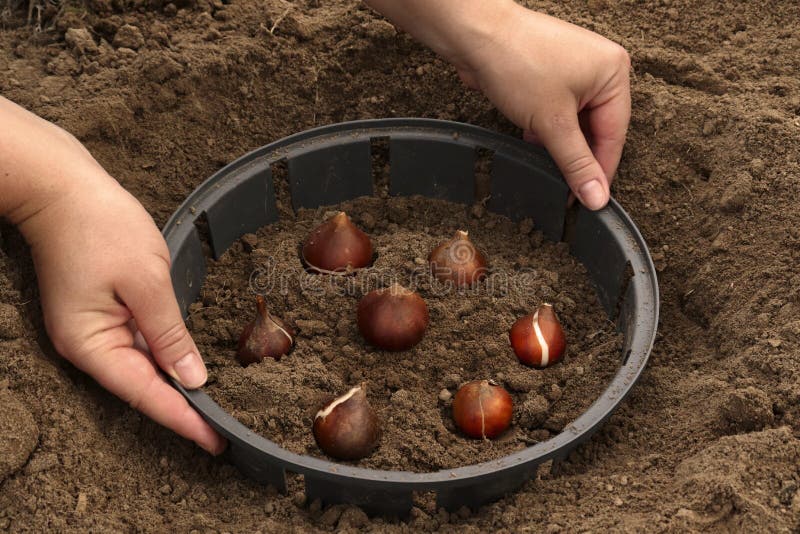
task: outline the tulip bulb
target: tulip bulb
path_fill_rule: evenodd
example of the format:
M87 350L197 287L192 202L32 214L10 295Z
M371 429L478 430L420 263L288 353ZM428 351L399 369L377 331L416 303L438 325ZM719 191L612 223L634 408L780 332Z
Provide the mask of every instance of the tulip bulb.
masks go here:
M308 269L314 272L326 274L345 274L368 266L372 263L373 249L369 236L354 225L344 211L340 212L312 231L302 248L302 258Z
M488 439L495 438L504 432L510 425L513 413L513 402L509 393L501 385L489 380L476 380L463 385L456 394L452 406L453 417L457 427L465 434L470 437Z
M372 291L363 297L359 303L357 311L357 322L359 330L367 342L379 348L390 351L399 351L408 350L421 341L429 322L429 313L425 301L416 293L397 284L389 287Z
M270 357L276 360L280 360L282 356L289 352L293 344L294 332L280 319L271 315L266 308L266 302L262 295L257 295L257 314L254 320L246 326L240 336L237 351L237 359L244 366L262 361L265 357Z
M363 384L351 389L345 394L335 399L322 408L315 416L313 424L313 434L319 447L327 455L340 460L357 460L368 456L378 444L380 437L380 430L377 416L369 404L365 392L366 386Z
M551 305L546 303L540 306L534 314L525 316L517 320L513 325L509 334L511 344L514 351L521 363L531 366L543 368L556 363L562 359L566 346L566 341L563 329Z
M469 239L468 232L459 230L451 240L439 244L430 254L428 259L430 264L432 274L440 281L453 283L458 288L470 287L487 276L487 263L485 258Z

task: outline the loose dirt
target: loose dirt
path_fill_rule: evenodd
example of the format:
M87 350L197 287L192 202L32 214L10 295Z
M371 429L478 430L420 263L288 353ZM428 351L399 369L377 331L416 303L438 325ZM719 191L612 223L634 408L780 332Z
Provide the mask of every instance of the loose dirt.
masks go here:
M334 213L324 209L299 211L298 216L272 225L242 239L216 262L212 260L199 302L191 307L191 330L212 370L208 393L241 422L293 452L323 457L310 431L314 415L326 401L365 381L368 397L381 422L383 434L379 449L357 465L382 469L428 471L463 466L499 458L551 437L580 415L598 397L619 367L622 341L601 307L584 268L569 254L565 243L547 243L529 220L517 224L479 208L420 198L362 198L338 206L369 231L377 257L371 267L351 276L335 277L306 273L297 250L312 230ZM368 291L394 283L417 290L426 302L432 319L422 341L410 350L397 353L384 352L366 344L356 326L356 304ZM491 379L510 389L516 409L512 428L496 441L468 440L454 427L450 406L458 387L467 381ZM552 302L562 321L570 345L564 361L543 370L521 366L511 348L507 333L516 319L533 312L541 302ZM289 322L298 332L294 350L278 362L271 359L243 368L235 359L236 343L243 326L254 318L254 293L264 293L271 312ZM456 290L431 278L426 257L437 244L450 239L458 228L469 231L471 241L491 262L487 278L470 289Z
M25 245L11 229L3 228L0 280L0 307L0 382L4 434L0 438L0 530L344 531L426 531L737 530L797 531L800 526L800 362L799 292L800 211L796 203L800 170L800 6L790 1L761 3L602 0L526 1L529 6L593 29L623 44L633 57L633 112L629 138L613 192L643 231L659 270L662 298L660 333L648 367L636 389L599 433L552 472L543 472L516 493L482 509L449 514L421 501L407 523L367 517L357 508L305 502L294 479L287 497L246 480L222 459L214 459L134 412L51 352L43 336L34 279ZM462 88L453 69L355 1L216 0L43 2L26 26L26 8L0 3L0 93L73 132L161 224L193 188L222 165L253 148L309 127L345 120L393 116L420 116L465 121L515 136L520 134L479 95Z

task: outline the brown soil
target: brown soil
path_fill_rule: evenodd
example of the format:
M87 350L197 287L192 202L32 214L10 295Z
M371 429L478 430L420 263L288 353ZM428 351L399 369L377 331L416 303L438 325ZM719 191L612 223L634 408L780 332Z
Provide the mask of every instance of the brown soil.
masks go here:
M338 206L369 231L377 256L372 266L346 278L305 273L297 249L313 229L331 215L325 209L300 211L297 217L273 224L237 243L216 262L211 263L200 301L191 307L191 330L212 370L208 393L244 424L295 453L323 456L310 433L313 417L324 402L366 381L369 398L381 421L383 434L379 450L358 463L363 467L424 471L458 467L495 459L549 438L579 416L600 394L618 367L622 340L602 310L583 267L568 252L565 245L546 242L528 219L517 226L506 218L451 203L415 197L407 198L363 198ZM423 340L409 351L391 354L366 345L357 330L355 312L358 300L369 291L395 283L415 288L428 304L431 321ZM453 425L449 398L464 381L492 379L510 389L516 409L512 428L493 442L464 438ZM523 367L516 359L507 339L512 322L545 301L552 302L561 318L570 345L563 362L543 370ZM254 315L254 292L265 293L270 311L299 330L293 352L276 363L271 359L243 368L235 359L237 336ZM432 279L426 259L430 250L453 235L456 229L468 230L473 244L491 260L489 276L473 289L457 291Z
M0 494L0 529L33 530L313 531L335 529L482 531L569 530L797 530L800 526L800 384L797 252L800 241L797 178L800 174L800 6L792 0L767 3L603 0L528 1L530 6L586 26L622 43L631 53L634 65L632 125L614 193L639 225L652 250L660 274L662 297L660 333L649 365L636 389L598 434L553 473L543 473L518 492L478 511L449 514L421 505L407 524L367 518L358 509L305 503L295 484L287 497L246 480L232 468L141 417L46 349L29 258L17 234L4 228L0 261L0 302L13 305L18 314L0 308L0 382L3 425ZM452 69L353 0L283 2L238 0L226 5L217 0L44 2L40 31L24 24L24 7L11 11L0 4L0 88L2 94L73 132L162 224L187 194L217 168L253 148L311 126L352 119L391 116L422 116L460 120L519 135L481 96L463 89Z

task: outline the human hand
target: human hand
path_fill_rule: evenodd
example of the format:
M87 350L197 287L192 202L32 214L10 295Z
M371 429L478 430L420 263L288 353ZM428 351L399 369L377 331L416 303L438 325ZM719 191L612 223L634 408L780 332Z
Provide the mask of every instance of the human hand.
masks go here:
M561 170L574 194L589 209L600 209L608 202L610 185L620 160L630 116L629 56L623 48L599 35L574 25L524 8L515 4L508 14L497 20L498 29L492 32L492 37L456 59L459 74L466 85L484 92L503 114L524 130L525 139L545 146Z
M49 194L35 198L41 205L15 210L26 214L15 221L30 245L37 272L46 328L57 351L77 367L92 376L104 387L152 419L193 441L212 454L220 454L227 444L161 375L159 369L172 376L189 389L204 385L207 376L204 363L182 320L171 284L168 249L154 222L138 201L102 170L85 149L70 134L42 121L28 125L34 130L39 146L47 146L50 163L57 162L58 168L31 162L33 172L53 174Z
M574 194L590 209L601 209L609 200L609 187L620 160L630 116L629 57L622 47L588 30L528 9L508 0L366 0L370 5L454 64L466 85L484 92L499 110L524 131L527 140L543 144L558 165Z

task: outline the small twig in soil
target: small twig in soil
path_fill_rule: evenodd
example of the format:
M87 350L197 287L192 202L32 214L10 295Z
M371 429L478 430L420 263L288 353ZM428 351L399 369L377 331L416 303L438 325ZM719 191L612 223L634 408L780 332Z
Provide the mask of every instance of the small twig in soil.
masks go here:
M682 182L679 182L687 192L689 196L691 202L694 203L694 198L692 193L688 186ZM692 210L691 204L687 203L685 205L687 208L691 216L693 217L694 215L693 208Z
M689 189L687 185L682 182L679 182L682 186L687 192L689 196L690 200L694 201L694 198L690 189Z
M587 335L586 338L587 340L591 340L595 338L597 336L604 333L605 331L601 329L602 330L597 330Z
M274 32L277 27L282 20L286 17L291 10L293 6L290 5L274 22L268 31L270 35L274 35Z
M51 31L55 29L56 25L60 18L64 15L66 7L66 2L60 2L59 9L57 13L51 20L51 24L47 27L46 31ZM86 17L87 13L85 10L82 15L78 19L82 20Z
M515 437L516 442L517 441L523 443L527 445L534 445L540 442L539 440L536 440L527 436L522 435L522 436L519 435Z

